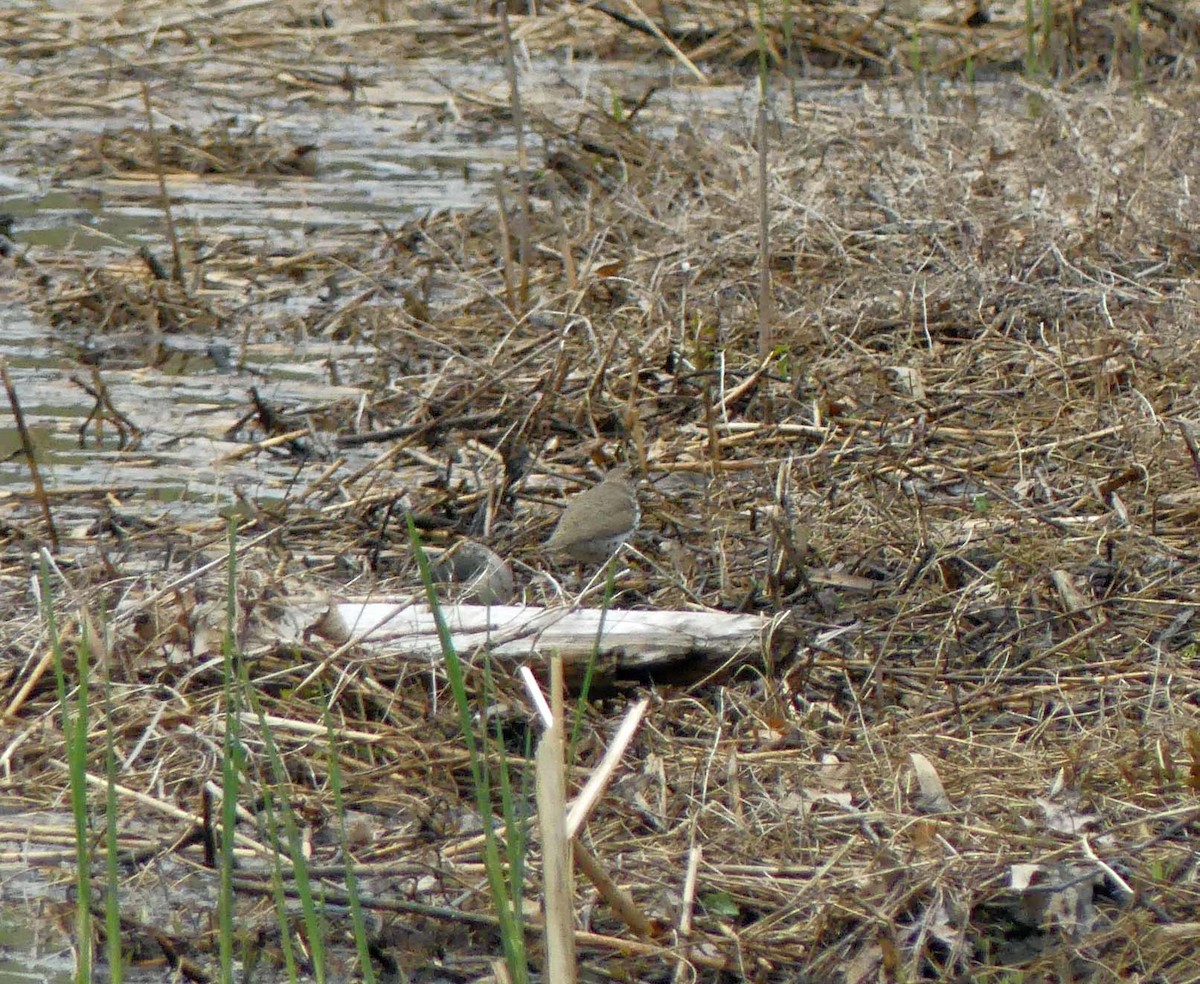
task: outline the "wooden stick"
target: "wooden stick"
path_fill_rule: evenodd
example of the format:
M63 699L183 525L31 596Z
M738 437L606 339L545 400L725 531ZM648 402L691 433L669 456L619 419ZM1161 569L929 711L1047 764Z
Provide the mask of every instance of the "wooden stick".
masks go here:
M519 290L520 311L513 311L517 317L522 316L528 303L532 244L531 239L532 211L529 189L528 157L525 139L524 119L515 54L515 48L508 18L507 3L501 3L497 6L504 45L505 66L510 88L510 104L516 143L517 157L518 194L521 211L518 226L518 241L521 276Z
M59 539L50 508L49 502L36 460L34 446L14 387L9 376L7 359L0 356L0 378L6 391L28 465L35 494L47 525L52 552L57 553L59 549Z
M173 262L172 277L187 294L182 255L173 219L169 194L167 190L160 144L157 131L154 124L152 108L148 84L143 81L141 85L141 93L146 116L148 132L155 161L155 169L159 191L161 206L164 214L167 236L172 250Z

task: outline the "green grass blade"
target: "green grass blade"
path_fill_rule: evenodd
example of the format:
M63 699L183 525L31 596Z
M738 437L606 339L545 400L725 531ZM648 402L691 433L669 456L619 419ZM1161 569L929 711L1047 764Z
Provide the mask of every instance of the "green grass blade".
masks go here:
M523 933L518 916L514 911L493 820L490 783L475 735L462 665L437 597L429 564L411 515L407 518L409 538L420 572L437 630L445 669L458 713L460 728L467 746L477 807L484 830L484 864L500 930L505 959L512 984L528 984L528 961ZM483 741L488 740L485 726L482 731ZM510 870L507 877L514 877Z
M87 794L88 684L88 655L86 643L82 643L77 652L77 677L76 705L73 714L67 686L65 660L50 588L49 564L43 554L40 565L39 578L42 609L45 618L54 665L63 736L67 751L69 786L76 845L76 925L78 946L77 981L90 984L93 966L90 868L92 859L88 827Z
M349 848L349 838L347 833L345 804L338 752L339 743L328 702L323 710L329 740L328 759L329 773L338 825L338 833L341 851L345 865L345 882L355 944L359 960L360 972L364 984L375 984L376 980L371 960L365 919L359 895L353 860Z
M221 771L222 796L221 807L221 833L218 880L218 949L221 981L225 984L233 984L235 895L233 883L234 863L234 844L237 818L236 807L245 761L245 752L240 739L240 721L241 705L236 666L236 584L237 578L236 519L229 520L229 545L226 622L222 646L223 658L223 688L224 740L222 748Z
M273 849L270 862L272 898L280 937L287 981L295 982L300 979L291 932L280 852ZM272 790L264 782L262 797L262 808L259 819L260 833L264 843L271 845L278 844L279 831Z
M581 730L587 707L587 701L599 657L600 648L607 615L611 608L616 590L615 580L616 560L615 556L609 562L606 574L606 585L601 607L601 613L594 642L587 662L576 705L568 744L566 762L574 762L574 753Z
M299 827L288 794L290 782L281 754L275 742L260 702L245 676L243 667L243 683L248 701L258 719L261 730L261 737L274 784L279 793L280 813L287 845L310 953L313 973L318 984L325 984L327 964L325 941L327 937L327 931L303 849Z
M124 977L124 967L121 944L118 855L116 782L117 766L112 724L113 712L111 697L111 683L106 674L104 679L105 733L105 773L106 777L105 810L106 890L105 905L105 920L107 951L111 984L122 984Z

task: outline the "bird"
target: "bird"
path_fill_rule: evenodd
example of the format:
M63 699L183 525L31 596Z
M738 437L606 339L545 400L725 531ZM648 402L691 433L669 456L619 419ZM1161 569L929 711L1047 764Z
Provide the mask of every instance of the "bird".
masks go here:
M601 483L576 495L568 504L546 544L547 549L565 554L580 564L603 563L638 529L640 514L636 490L627 465L617 465L608 471Z

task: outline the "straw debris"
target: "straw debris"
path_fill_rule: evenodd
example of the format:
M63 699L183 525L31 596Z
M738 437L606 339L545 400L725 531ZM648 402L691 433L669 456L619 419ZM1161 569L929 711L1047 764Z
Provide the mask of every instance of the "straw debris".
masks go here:
M338 901L343 859L330 789L325 704L337 729L352 854L379 952L405 973L479 980L498 947L488 909L468 766L441 668L281 629L293 605L327 595L418 595L405 517L438 549L471 538L505 561L531 604L560 599L560 576L540 549L567 495L619 455L642 468L642 526L616 585L615 606L766 612L787 637L752 664L701 684L657 686L644 725L579 840L652 927L640 938L580 882L575 943L581 965L631 980L665 980L683 966L701 980L816 980L1194 980L1200 724L1194 612L1200 595L1197 294L1195 82L1163 71L1147 99L1117 83L1072 92L1008 78L986 88L830 86L778 104L768 151L775 350L758 354L756 144L748 121L718 107L701 119L656 96L623 124L603 107L526 106L549 157L532 181L531 255L516 257L501 228L517 211L434 212L401 226L324 234L307 247L263 247L189 229L184 282L161 278L131 251L120 267L53 246L19 246L3 260L15 293L48 321L66 352L88 343L100 376L162 365L151 351L95 345L130 331L209 332L232 345L327 340L330 393L285 407L246 379L245 417L218 439L280 478L221 502L238 520L234 640L283 757L327 903ZM33 866L47 878L72 856L61 810L67 775L46 630L31 591L29 553L44 540L47 501L65 538L48 583L72 654L85 639L111 683L111 711L93 721L88 773L103 778L106 727L116 742L124 891L208 907L200 818L219 775L227 547L225 516L181 522L130 483L43 494L5 488L2 773L16 818L0 819L5 865ZM378 45L500 57L494 19L474 16L299 26L249 3L218 19L192 10L164 23L155 44L225 31L213 44L265 63L264 53L355 46L368 68ZM854 4L801 4L791 44L856 67L904 68L901 21ZM678 57L601 4L511 22L536 53L563 42ZM756 49L744 7L688 3L669 40L714 76ZM69 58L81 33L106 46L140 34L97 14L70 24L31 9L0 15L24 58ZM932 69L971 57L1018 60L1027 38L1001 13L984 24L939 20L903 29L939 41ZM241 927L272 940L267 840L247 815L239 832ZM1060 58L1095 76L1125 29L1098 5L1054 5L1076 28ZM518 764L532 720L519 682L497 667L482 712ZM1148 8L1144 63L1180 70L1192 34L1182 7ZM590 705L568 779L568 797L586 781L628 700L623 694ZM161 168L133 134L114 132L95 168ZM229 130L233 173L270 171L252 137ZM258 718L241 722L255 794L267 780ZM254 65L246 83L318 91L316 82ZM172 945L190 961L210 960L207 938L169 930ZM528 264L528 306L506 292L506 262ZM482 654L467 654L477 693L485 687ZM536 849L527 891L540 893ZM771 50L787 61L774 19ZM182 149L169 166L196 168Z

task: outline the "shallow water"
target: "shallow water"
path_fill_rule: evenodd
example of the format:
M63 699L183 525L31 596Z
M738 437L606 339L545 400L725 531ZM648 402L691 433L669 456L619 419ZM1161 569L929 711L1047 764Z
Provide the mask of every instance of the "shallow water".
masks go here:
M82 344L74 333L50 329L38 314L0 292L0 343L30 427L49 489L112 487L154 503L170 502L174 521L213 516L213 504L233 501L233 486L257 500L283 497L296 479L296 462L260 455L232 460L226 430L246 412L252 385L273 405L291 408L363 396L359 389L331 384L329 365L364 366L379 354L366 348L277 337L269 322L294 317L319 301L302 289L254 313L266 329L247 339L172 335L168 338L100 335ZM316 177L275 176L252 179L167 172L166 185L179 238L250 243L263 251L320 250L337 245L347 233L395 226L430 211L474 209L495 200L494 174L516 164L512 127L504 121L504 72L496 65L467 65L429 59L401 67L369 66L355 97L329 95L289 104L273 92L236 96L217 62L182 80L151 80L159 139L166 140L173 124L200 133L223 127L231 134L268 134L282 146L318 144ZM149 245L161 263L169 257L158 181L151 173L104 173L93 153L102 134L118 134L146 130L140 86L107 74L97 84L86 113L73 111L69 95L52 113L20 114L10 123L12 138L0 154L0 213L10 214L16 247L45 263L67 252L128 265L140 245ZM540 104L581 105L611 87L650 83L650 70L576 62L568 68L549 59L525 63L522 83ZM130 453L119 448L116 433L84 427L95 402L74 379L91 380L93 371L78 360L100 354L100 374L117 407L145 432L140 446ZM11 419L0 426L0 505L23 500L31 487L29 469ZM83 49L61 53L60 60L80 73L91 72L96 53ZM502 110L472 114L462 92L484 93ZM0 67L36 78L40 68L24 62L6 66L0 51ZM365 463L371 451L347 453L349 469Z

